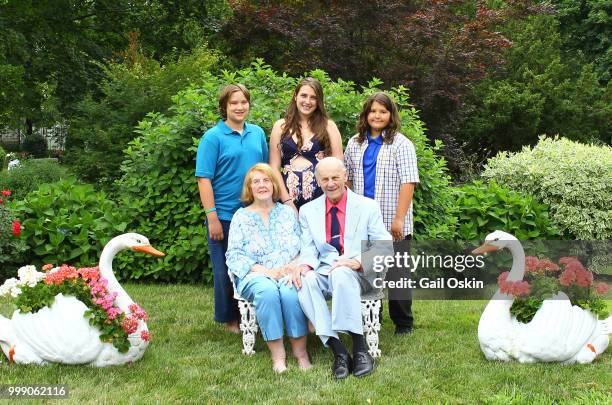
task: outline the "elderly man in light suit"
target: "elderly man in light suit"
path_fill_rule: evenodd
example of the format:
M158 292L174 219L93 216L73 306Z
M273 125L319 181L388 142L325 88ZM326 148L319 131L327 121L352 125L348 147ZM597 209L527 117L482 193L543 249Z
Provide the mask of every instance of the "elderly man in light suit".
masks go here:
M300 210L299 217L302 234L301 239L300 266L293 271L292 280L299 291L298 295L303 311L312 323L324 344L332 349L334 356L332 372L336 379L346 378L351 372L358 377L370 374L374 366L374 361L367 351L363 331L361 308L361 294L373 290L373 280L379 276L366 262L371 263L366 257L373 251L362 252L362 241L389 241L382 244L389 248L377 249L377 254L393 254L392 238L385 228L378 204L373 200L354 193L345 187L347 173L342 161L332 156L318 162L315 172L317 180L323 191L324 195L304 205ZM339 332L348 333L353 339L353 360L338 335ZM331 297L332 304L331 314L325 299Z

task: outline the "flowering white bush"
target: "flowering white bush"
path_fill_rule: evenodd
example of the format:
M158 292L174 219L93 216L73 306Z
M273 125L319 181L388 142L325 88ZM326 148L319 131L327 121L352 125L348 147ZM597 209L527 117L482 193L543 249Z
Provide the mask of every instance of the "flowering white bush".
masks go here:
M530 194L550 206L552 220L563 231L578 239L589 240L595 239L603 240L612 238L612 194L609 189L612 182L612 148L608 146L585 145L562 138L551 138L541 137L537 145L532 148L526 147L519 153L501 153L488 161L483 176L494 180L499 184L516 191Z

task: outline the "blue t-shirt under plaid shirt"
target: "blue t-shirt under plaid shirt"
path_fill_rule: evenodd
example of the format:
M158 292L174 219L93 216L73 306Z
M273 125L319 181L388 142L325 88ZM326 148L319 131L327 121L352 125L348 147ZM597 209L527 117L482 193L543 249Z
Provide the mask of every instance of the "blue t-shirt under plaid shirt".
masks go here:
M376 180L374 198L379 204L386 229L390 230L397 208L400 186L407 183L418 183L419 179L415 149L411 141L398 132L391 144L383 143L377 157L376 170ZM348 180L352 182L354 193L364 195L364 181L363 158L368 145L367 139L361 144L357 142L357 134L349 140L345 151L344 158L348 176ZM411 203L404 224L404 235L413 234L413 208Z

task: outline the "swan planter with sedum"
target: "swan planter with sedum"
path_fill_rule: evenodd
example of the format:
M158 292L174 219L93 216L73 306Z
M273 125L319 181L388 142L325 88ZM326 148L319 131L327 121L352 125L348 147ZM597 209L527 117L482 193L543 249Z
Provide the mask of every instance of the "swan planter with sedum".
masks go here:
M507 232L495 231L487 236L483 245L471 253L482 254L506 248L512 253L513 264L510 271L502 273L498 279L499 288L482 313L478 327L478 336L483 353L488 360L517 361L524 363L540 362L591 363L607 348L612 330L612 317L607 316L605 304L598 294L604 294L608 287L603 283L593 286L593 275L574 257L561 258L558 265L548 260L540 260L534 257L526 257L521 242ZM598 315L607 318L598 321Z
M25 266L18 270L18 279L9 279L0 288L0 295L10 297L17 308L10 319L0 316L0 347L11 363L44 365L48 363L83 364L99 367L123 364L140 360L148 346L149 334L146 323L147 313L132 300L118 282L112 270L112 260L119 251L129 249L160 257L163 253L153 248L146 237L135 233L127 233L112 239L104 248L100 258L99 267L77 269L67 265L56 267L49 265L43 266L43 272L38 272L34 266Z

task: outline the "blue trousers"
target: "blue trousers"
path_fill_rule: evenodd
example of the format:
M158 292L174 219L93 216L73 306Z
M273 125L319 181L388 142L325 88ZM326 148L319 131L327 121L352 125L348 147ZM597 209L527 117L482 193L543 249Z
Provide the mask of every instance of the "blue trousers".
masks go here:
M283 326L285 326L288 336L294 338L305 336L307 333L307 323L306 318L300 306L297 292L293 286L289 287L282 281L273 280L265 276L261 275L248 280L241 287L241 295L254 305L257 318L264 340L266 341L279 339L283 337Z
M208 228L207 229L208 248L213 270L215 314L213 319L217 322L226 323L235 321L239 321L240 318L237 301L233 298L233 287L228 275L228 270L226 266L225 255L228 245L228 239L230 223L232 221L220 220L223 229L224 237L221 241L211 240Z

